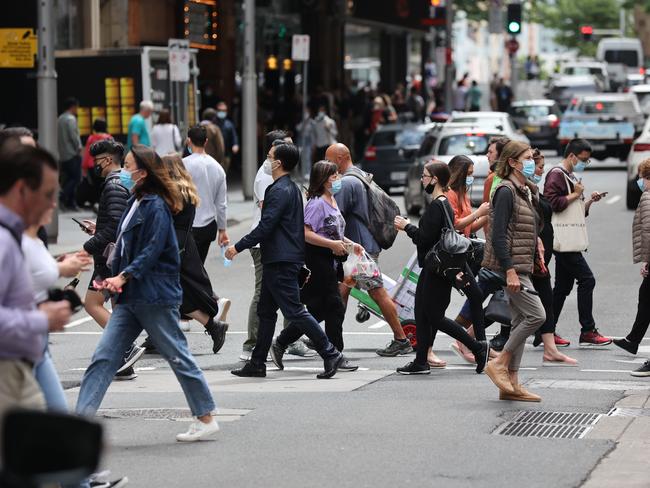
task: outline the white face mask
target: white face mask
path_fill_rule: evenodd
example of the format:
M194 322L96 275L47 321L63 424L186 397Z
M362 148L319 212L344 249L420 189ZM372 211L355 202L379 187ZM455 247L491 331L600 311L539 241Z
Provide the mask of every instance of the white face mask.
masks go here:
M264 162L263 165L263 169L264 173L270 176L272 175L273 167L273 161L267 158Z

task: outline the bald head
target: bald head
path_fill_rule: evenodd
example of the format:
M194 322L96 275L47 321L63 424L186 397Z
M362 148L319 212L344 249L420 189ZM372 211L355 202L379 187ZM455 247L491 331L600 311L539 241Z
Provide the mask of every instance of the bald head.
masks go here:
M339 170L341 173L347 170L352 164L351 155L348 147L340 143L336 143L329 146L326 151L325 156L326 159L334 163L338 166Z

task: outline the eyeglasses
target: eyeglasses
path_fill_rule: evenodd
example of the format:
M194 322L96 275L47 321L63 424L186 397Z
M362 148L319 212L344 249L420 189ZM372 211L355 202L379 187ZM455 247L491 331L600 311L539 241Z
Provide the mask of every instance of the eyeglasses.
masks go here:
M421 179L428 178L432 178L432 176L428 174L424 173L421 175Z

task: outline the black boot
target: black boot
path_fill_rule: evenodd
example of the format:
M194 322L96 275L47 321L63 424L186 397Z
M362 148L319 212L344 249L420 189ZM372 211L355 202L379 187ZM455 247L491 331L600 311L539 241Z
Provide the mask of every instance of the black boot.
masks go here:
M216 354L223 346L225 342L226 334L227 329L228 331L228 324L224 322L214 322L211 317L208 322L205 326L205 334L210 335L213 341L213 353Z
M241 369L232 370L231 374L241 377L266 377L266 367L265 363L260 366L255 365L251 361L247 361Z
M489 359L490 345L487 341L478 341L481 345L481 350L477 352L474 352L474 356L477 364L476 369L476 373L481 374L487 365Z

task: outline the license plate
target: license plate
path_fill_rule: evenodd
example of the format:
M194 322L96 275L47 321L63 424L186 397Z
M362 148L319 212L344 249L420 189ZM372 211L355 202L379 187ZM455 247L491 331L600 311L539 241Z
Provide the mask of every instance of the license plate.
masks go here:
M540 131L540 127L536 126L525 126L524 129L525 132L534 133L538 132Z
M400 172L391 172L390 175L390 179L393 181L404 181L407 177L407 173L406 171L402 171Z
M606 145L604 144L593 144L591 145L592 151L602 151L606 150Z

